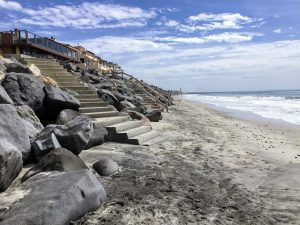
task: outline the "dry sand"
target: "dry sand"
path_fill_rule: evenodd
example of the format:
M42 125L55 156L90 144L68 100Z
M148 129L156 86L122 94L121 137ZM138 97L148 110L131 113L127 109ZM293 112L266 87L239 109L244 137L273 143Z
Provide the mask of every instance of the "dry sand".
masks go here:
M108 178L98 177L105 184L108 194L107 204L102 208L85 216L73 224L143 224L147 225L166 224L182 225L187 224L300 224L300 130L292 127L251 122L233 118L227 114L216 111L199 104L184 100L177 99L169 112L164 114L164 119L158 123L153 123L154 128L162 131L162 136L167 137L166 141L149 147L145 146L135 146L110 143L82 152L81 156L90 166L101 157L108 157L118 162L121 168L120 172Z

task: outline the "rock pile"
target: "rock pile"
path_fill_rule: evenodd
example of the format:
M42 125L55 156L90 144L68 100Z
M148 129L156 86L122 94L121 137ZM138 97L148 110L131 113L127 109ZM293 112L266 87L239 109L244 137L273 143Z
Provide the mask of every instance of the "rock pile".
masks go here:
M40 70L34 65L26 66L14 59L5 59L0 56L0 193L0 218L1 224L22 224L26 225L37 224L53 225L68 224L72 220L77 219L92 210L99 208L106 201L106 193L104 187L78 155L84 150L104 143L108 138L108 132L106 128L92 122L92 118L79 114L80 103L77 92L59 88L56 82L48 77L44 77ZM150 125L150 121L157 122L162 119L161 110L149 107L141 96L137 96L132 89L127 86L125 81L118 76L104 76L96 71L82 69L70 63L63 63L64 67L98 94L98 96L121 112L129 116L134 120L139 120L145 125ZM94 170L101 176L110 176L119 171L118 164L112 160L104 158L93 165ZM18 177L24 165L30 163L35 163L22 178L20 183Z
M89 211L99 208L105 202L106 193L102 185L84 162L77 156L84 149L104 143L108 131L103 127L94 127L92 119L79 113L80 101L70 93L52 85L47 85L39 78L43 78L33 66L28 67L14 59L0 59L0 166L0 216L1 224L68 224L72 220L77 219ZM22 177L22 183L11 185L21 172L23 165L29 163L37 163Z

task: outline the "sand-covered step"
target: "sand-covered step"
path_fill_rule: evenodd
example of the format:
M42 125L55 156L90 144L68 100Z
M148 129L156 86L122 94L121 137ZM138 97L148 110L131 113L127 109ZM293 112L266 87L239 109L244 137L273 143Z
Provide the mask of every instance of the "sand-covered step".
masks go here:
M155 131L152 131L139 135L132 137L129 139L128 138L128 143L133 144L137 144L135 145L142 144L148 141L156 138L159 137L159 133Z
M39 65L39 69L41 70L50 68L59 69L63 69L63 67L61 65L57 64L56 65L52 64L51 66L47 65Z
M128 139L129 138L143 134L151 131L152 129L152 127L150 126L141 126L139 127L130 129L125 131L119 132L120 135L126 135Z
M84 84L77 81L72 81L66 80L68 81L60 81L59 83L62 87L62 85L65 86L81 86L79 85L84 86Z
M116 133L128 130L142 126L143 122L139 121L128 121L124 122L110 126L105 127L110 131L115 132L116 132Z
M93 122L95 125L100 127L103 126L105 127L110 126L116 124L117 124L128 121L129 119L129 117L127 116L119 116L117 117L98 118L95 118Z
M87 90L91 90L87 87L83 85L81 87L80 84L77 84L77 86L70 86L64 85L60 83L60 87L66 88L77 92L78 91Z
M117 111L108 111L106 112L97 112L81 113L84 115L91 116L89 117L96 118L112 117L114 117L119 116L119 112Z
M46 68L41 68L39 69L45 72L54 73L66 73L67 71L65 69L61 68L55 68L56 66L55 67L53 66Z
M81 102L81 108L88 107L99 107L108 106L108 103L99 101L100 102Z
M79 109L80 113L84 113L99 112L112 111L116 111L111 107L107 106L108 107L89 107L81 108Z
M82 94L95 94L95 91L89 90L90 89L86 90L76 90L77 93Z

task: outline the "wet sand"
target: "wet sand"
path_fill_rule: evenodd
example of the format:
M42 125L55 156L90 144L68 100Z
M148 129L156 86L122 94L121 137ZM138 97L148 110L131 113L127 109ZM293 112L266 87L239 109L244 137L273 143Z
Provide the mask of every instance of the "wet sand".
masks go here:
M169 224L175 225L190 224L300 224L300 130L296 128L246 121L232 117L194 102L177 99L169 112L164 114L164 119L158 123L153 123L153 128L162 131L162 138L167 138L164 142L151 146L137 146L109 143L82 152L80 156L91 166L99 157L108 157L118 162L121 168L120 172L107 178L97 176L106 187L108 194L108 201L104 207L87 215L79 221L74 221L74 224L142 224L148 225Z

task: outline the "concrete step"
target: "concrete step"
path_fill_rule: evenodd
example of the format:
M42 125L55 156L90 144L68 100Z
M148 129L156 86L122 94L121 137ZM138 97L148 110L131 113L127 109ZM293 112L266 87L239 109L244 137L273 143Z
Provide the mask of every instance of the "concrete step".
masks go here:
M104 102L81 102L81 108L90 107L101 107L108 106L108 103Z
M114 108L108 106L106 107L89 107L81 108L79 109L80 113L85 113L98 112L113 111L115 111Z
M93 98L84 99L80 99L80 96L79 98L80 102L104 102L104 101L98 98L92 99Z
M95 126L100 126L98 127L105 126L103 127L111 126L115 124L117 124L128 121L131 119L127 116L117 116L119 117L115 117L99 118L95 118L95 120L93 122Z
M143 134L151 131L152 129L152 127L150 126L142 126L135 128L118 133L121 135L125 135L124 136L126 135L127 138L129 138Z
M78 92L80 94L95 94L95 92L91 90L87 89L89 90L79 90L75 92Z
M62 79L60 80L64 81L64 79L75 79L77 78L69 73L63 74L54 74L44 73L47 75L53 78L54 79Z
M80 100L87 100L91 99L96 100L102 100L103 102L103 100L99 98L96 94L90 95L85 95L81 94L79 97Z
M44 62L33 62L35 61L28 62L28 61L25 63L30 64L35 64L37 67L42 66L44 67L49 66L47 67L55 66L59 66L60 64L56 62L46 62L48 61Z
M52 68L55 69L63 69L63 66L58 64L51 64L53 65L48 66L50 65L39 65L38 67L40 70Z
M67 72L67 71L63 69L58 69L50 68L48 69L40 69L40 71L46 74L59 74L57 75L65 74L69 74L69 72Z
M81 113L84 115L91 116L89 117L96 118L112 117L116 117L119 116L119 112L117 111L109 111L105 112L97 112Z
M70 86L64 85L60 83L59 82L60 86L60 87L67 88L71 90L73 90L77 92L77 91L86 90L91 90L89 88L83 85L82 86L78 86L81 84L77 84L77 86Z
M142 144L148 141L156 138L159 137L159 133L155 131L151 131L137 136L131 137L133 138L128 139L128 143L132 144L136 144L137 145Z
M71 81L60 81L59 84L65 86L84 86L84 84L77 81L69 82Z
M140 121L128 121L121 123L110 126L105 127L110 131L115 132L113 133L118 133L124 131L135 128L142 126L143 123Z

